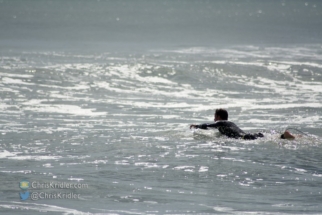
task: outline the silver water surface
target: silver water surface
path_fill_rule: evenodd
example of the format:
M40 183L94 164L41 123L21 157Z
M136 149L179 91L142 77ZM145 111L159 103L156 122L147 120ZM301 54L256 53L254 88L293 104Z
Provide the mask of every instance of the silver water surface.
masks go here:
M136 214L241 213L245 214L254 212L290 214L299 213L317 214L321 212L321 191L318 187L322 181L321 156L321 142L322 57L321 46L303 46L269 47L241 46L218 49L198 47L167 50L154 50L142 53L114 53L78 54L63 52L2 52L0 60L1 92L0 118L1 122L0 166L1 184L0 212L10 214L35 214L45 212L52 214ZM19 184L21 180L36 181L79 182L89 184L88 189L71 191L81 194L81 199L75 200L56 199L32 201L20 201L19 196ZM219 135L217 131L189 130L189 124L213 121L213 111L220 107L228 109L230 119L247 132L262 131L266 137L254 141L232 140ZM280 132L289 127L298 129L308 134L292 141L279 139Z

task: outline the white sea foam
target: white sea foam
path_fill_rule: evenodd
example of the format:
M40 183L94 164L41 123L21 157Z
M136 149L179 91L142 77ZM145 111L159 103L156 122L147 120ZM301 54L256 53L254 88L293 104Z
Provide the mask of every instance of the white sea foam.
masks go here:
M262 48L254 46L241 46L221 49L198 47L187 48L171 51L155 51L139 55L118 56L113 54L89 55L78 54L74 55L61 52L23 53L28 58L11 60L5 67L0 66L1 103L0 107L1 135L1 171L7 178L31 177L83 181L89 184L90 192L81 197L91 206L87 211L113 213L148 213L143 208L152 206L157 213L196 213L204 210L225 213L240 212L248 204L279 205L276 196L298 203L298 199L292 198L293 192L304 192L311 197L311 204L318 208L319 202L314 201L320 195L312 185L320 181L319 165L321 141L318 137L322 121L320 116L322 92L320 85L321 54L314 48ZM222 135L216 130L189 130L189 124L213 123L213 115L216 108L228 108L230 119L247 132L263 130L265 137L254 141L230 139ZM279 139L281 131L294 126L309 135L291 141ZM71 207L76 211L69 211L63 207L56 210L57 213L81 213L83 205L71 200ZM25 207L34 212L44 209L45 205L33 205L26 202ZM21 205L11 201L3 207L15 207L13 211L22 209ZM215 205L203 203L212 198L219 203ZM266 191L264 199L259 191ZM110 204L111 209L101 209ZM56 211L49 206L49 212ZM63 204L57 199L56 205ZM21 166L28 164L28 169Z

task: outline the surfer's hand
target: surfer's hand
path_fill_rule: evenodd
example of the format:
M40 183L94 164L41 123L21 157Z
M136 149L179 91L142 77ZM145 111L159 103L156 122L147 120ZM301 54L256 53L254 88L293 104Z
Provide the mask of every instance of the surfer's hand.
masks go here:
M191 125L190 126L190 130L192 128L196 128L198 126L193 124Z

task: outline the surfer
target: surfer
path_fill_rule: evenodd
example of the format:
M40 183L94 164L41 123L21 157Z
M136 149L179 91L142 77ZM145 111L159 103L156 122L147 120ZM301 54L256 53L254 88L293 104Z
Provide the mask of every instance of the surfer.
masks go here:
M193 125L195 124L190 125L190 129L193 128L205 129L210 128L217 128L221 134L225 135L230 138L241 138L247 140L252 140L256 139L260 137L264 137L265 136L261 133L256 133L252 134L246 133L242 130L236 125L232 122L228 121L228 112L224 109L216 109L216 111L214 115L214 119L215 123L211 124L207 124ZM287 129L279 138L292 140L296 137L292 134L291 134Z

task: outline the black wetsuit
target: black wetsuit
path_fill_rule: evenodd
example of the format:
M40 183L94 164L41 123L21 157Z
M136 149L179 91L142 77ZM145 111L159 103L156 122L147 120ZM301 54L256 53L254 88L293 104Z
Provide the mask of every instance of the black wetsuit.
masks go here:
M232 122L224 120L220 120L222 121L218 121L212 124L201 124L196 126L196 128L204 129L211 128L217 128L221 134L223 134L230 138L242 138L248 140L253 140L258 138L259 137L263 137L265 136L261 133L257 133L253 134L246 133L242 130L236 125Z

